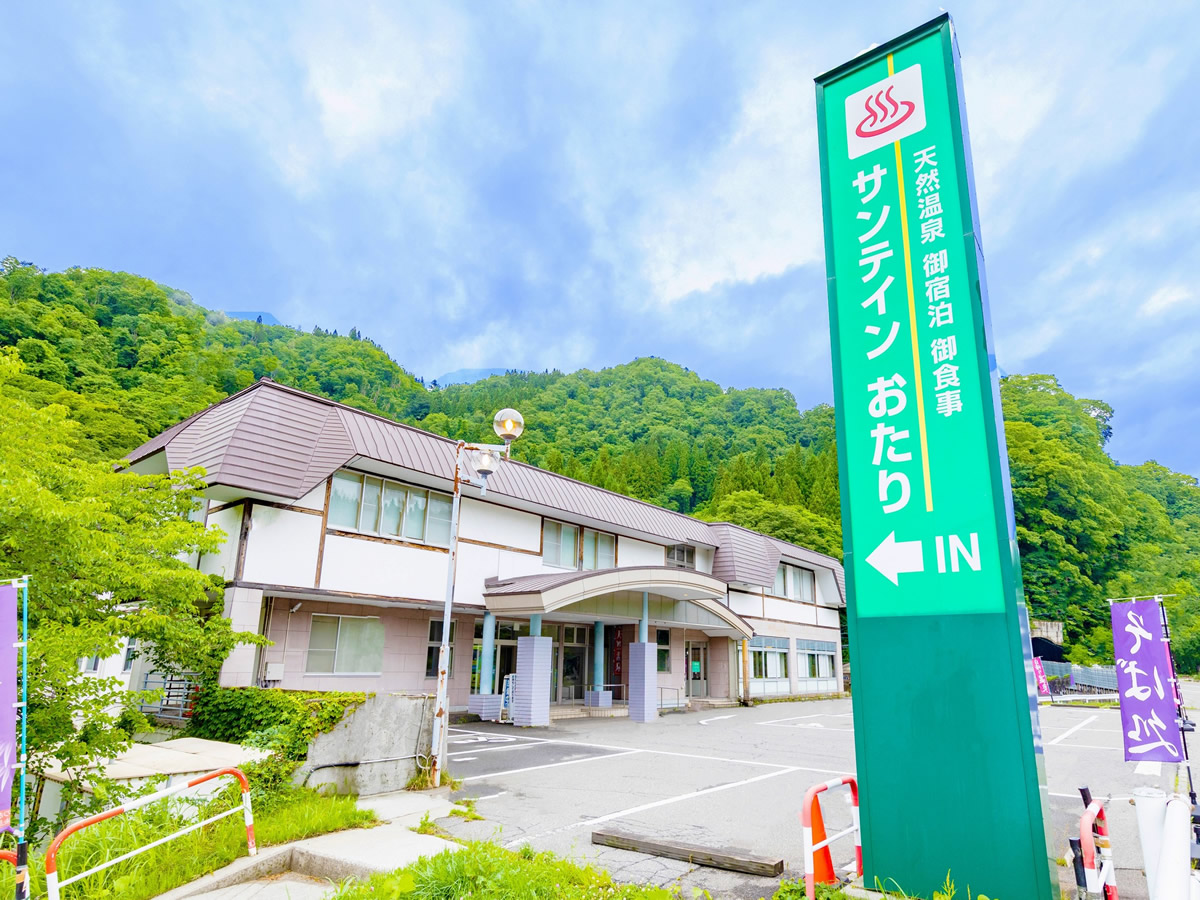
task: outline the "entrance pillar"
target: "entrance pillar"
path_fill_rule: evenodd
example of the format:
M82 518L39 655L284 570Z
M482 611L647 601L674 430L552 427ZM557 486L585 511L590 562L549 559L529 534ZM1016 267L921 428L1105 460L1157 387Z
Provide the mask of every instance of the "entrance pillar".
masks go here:
M516 681L513 699L512 720L517 726L549 726L551 663L553 639L549 637L531 636L517 638L517 662Z
M592 690L601 691L604 681L605 662L604 643L604 623L597 621L594 625L593 635L594 639L593 650L593 667Z
M493 662L495 650L495 641L496 621L493 613L484 611L479 670L479 692L468 697L468 711L486 721L500 721L502 695L491 692L494 676Z
M535 614L530 616L530 636L541 636L542 620L542 615Z
M643 592L642 605L642 615L639 624L639 634L638 641L644 643L649 642L649 617L648 592Z
M657 645L646 641L641 641L630 645L629 664L629 716L631 720L644 723L655 720L658 716L657 663Z

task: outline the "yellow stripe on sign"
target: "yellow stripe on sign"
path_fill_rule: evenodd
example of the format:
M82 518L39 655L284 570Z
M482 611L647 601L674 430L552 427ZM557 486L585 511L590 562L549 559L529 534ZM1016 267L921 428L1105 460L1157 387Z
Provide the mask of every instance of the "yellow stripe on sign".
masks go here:
M907 216L906 198L900 142L895 140L894 145L896 161L903 246L914 370L914 382L917 406L920 446L924 483L925 504L927 512L933 509L927 430L924 405L920 353L918 341L909 230ZM887 55L888 75L894 75L894 62L892 53Z

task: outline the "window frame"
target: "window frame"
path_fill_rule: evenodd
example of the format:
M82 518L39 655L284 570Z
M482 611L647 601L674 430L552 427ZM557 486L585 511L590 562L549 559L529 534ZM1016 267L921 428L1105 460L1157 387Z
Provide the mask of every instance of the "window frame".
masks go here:
M342 532L372 536L405 543L444 548L449 546L451 535L447 535L444 541L430 539L431 512L435 504L431 502L434 498L452 507L453 496L426 487L405 483L374 474L342 468L331 476L331 481L341 475L357 479L359 489L356 504L355 525L335 524L327 519L327 527ZM397 532L393 534L380 530L383 523L385 501L389 489L403 493ZM410 496L415 493L424 495L421 538L408 536ZM368 480L378 482L378 498L374 505L375 530L363 528L362 523L367 484ZM438 522L444 521L442 517L437 517Z
M769 595L776 598L813 605L816 603L816 584L815 571L807 567L781 561L778 565L774 582L769 590ZM805 573L810 577L808 582L811 586L812 594L811 598L805 599L801 588ZM778 588L782 582L783 593L779 593Z
M429 680L438 678L437 665L440 654L441 638L440 632L435 641L433 636L435 626L441 627L444 622L443 617L439 616L430 617L427 633L426 667L424 677ZM458 619L450 618L450 632L448 644L449 650L448 678L453 678L454 653L457 631Z
M617 538L615 534L590 528L584 528L580 530L579 544L580 548L579 555L579 571L599 571L610 568L615 568L617 563ZM606 566L595 565L591 569L586 566L587 543L589 535L594 539L596 546L595 556L597 564L599 560L599 538L610 538L612 542L612 566Z
M549 518L543 517L542 524L542 562L545 566L566 571L573 570L579 571L582 564L582 540L583 528L579 525ZM562 528L574 529L575 534L572 565L565 565L561 564L562 554ZM559 530L559 537L556 543L559 548L559 562L551 562L547 560L546 551L547 547L546 532L548 525L555 525Z
M382 674L384 650L386 645L386 632L383 633L383 642L380 647L379 670L373 671L337 672L337 661L340 650L341 634L342 636L341 619L373 620L379 623L379 627L383 632L383 619L379 616L346 615L335 613L310 613L309 644L305 651L306 652L304 677L378 677ZM319 617L327 619L338 619L338 629L334 639L332 671L328 672L309 672L308 667L308 654L312 651L311 642L312 626L313 620ZM327 648L317 648L319 652L329 652Z
M136 658L137 641L136 638L128 638L123 658L123 663L122 674L127 674L131 672Z
M656 628L656 656L657 672L661 674L669 674L671 671L671 660L670 651L671 647L670 632L670 628ZM666 642L664 643L662 639L665 634ZM663 660L665 654L665 667Z
M666 566L687 570L696 571L696 546L684 543L667 546L665 556ZM683 559L679 560L674 557L681 550L683 554Z

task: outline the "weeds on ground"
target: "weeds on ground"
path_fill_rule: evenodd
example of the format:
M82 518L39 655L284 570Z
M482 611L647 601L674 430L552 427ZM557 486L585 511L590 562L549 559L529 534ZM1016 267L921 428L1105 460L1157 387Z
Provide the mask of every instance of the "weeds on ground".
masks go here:
M405 897L414 900L532 900L551 897L561 900L681 900L680 892L652 886L616 884L607 873L589 866L580 866L549 853L537 853L527 847L515 853L489 842L471 842L456 852L447 852L420 860L396 872L376 875L368 880L344 883L334 896L336 900L398 900ZM697 897L708 896L703 891Z
M62 889L63 900L145 900L220 868L247 853L246 831L239 812L132 858ZM161 801L129 814L119 816L77 833L64 843L57 862L62 879L144 846L221 811L240 806L240 793L234 788L200 804ZM377 819L372 811L357 809L355 797L324 796L314 791L290 787L273 790L271 786L279 772L266 772L247 765L252 783L256 838L259 846L268 846L325 833L373 824ZM32 896L45 895L43 854L31 855ZM0 869L0 896L13 894L13 869L7 865Z
M476 800L473 798L465 798L456 802L456 805L463 808L451 809L450 816L459 817L469 821L483 820L484 817L476 812Z
M415 826L410 826L410 830L419 834L443 837L449 837L448 833L446 832L432 820L428 811L426 811L423 816L419 824Z
M771 900L805 900L806 896L804 879L798 879L794 881L783 881ZM887 887L877 880L875 888L885 898L892 900L914 900L892 880ZM838 886L818 884L816 892L817 900L852 900ZM941 888L934 891L932 900L955 900L958 895L955 886L948 873ZM968 887L966 900L990 900L985 894L972 894Z
M405 785L405 790L412 791L421 791L433 789L432 777L429 769L418 769ZM462 780L452 778L444 768L439 779L441 787L448 787L452 790L461 789Z

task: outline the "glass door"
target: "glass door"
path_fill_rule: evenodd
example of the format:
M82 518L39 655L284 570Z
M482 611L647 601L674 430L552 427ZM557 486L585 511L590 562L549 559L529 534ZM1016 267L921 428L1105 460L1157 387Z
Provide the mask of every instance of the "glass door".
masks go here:
M687 641L685 645L685 664L687 696L699 698L708 697L707 682L708 643Z

